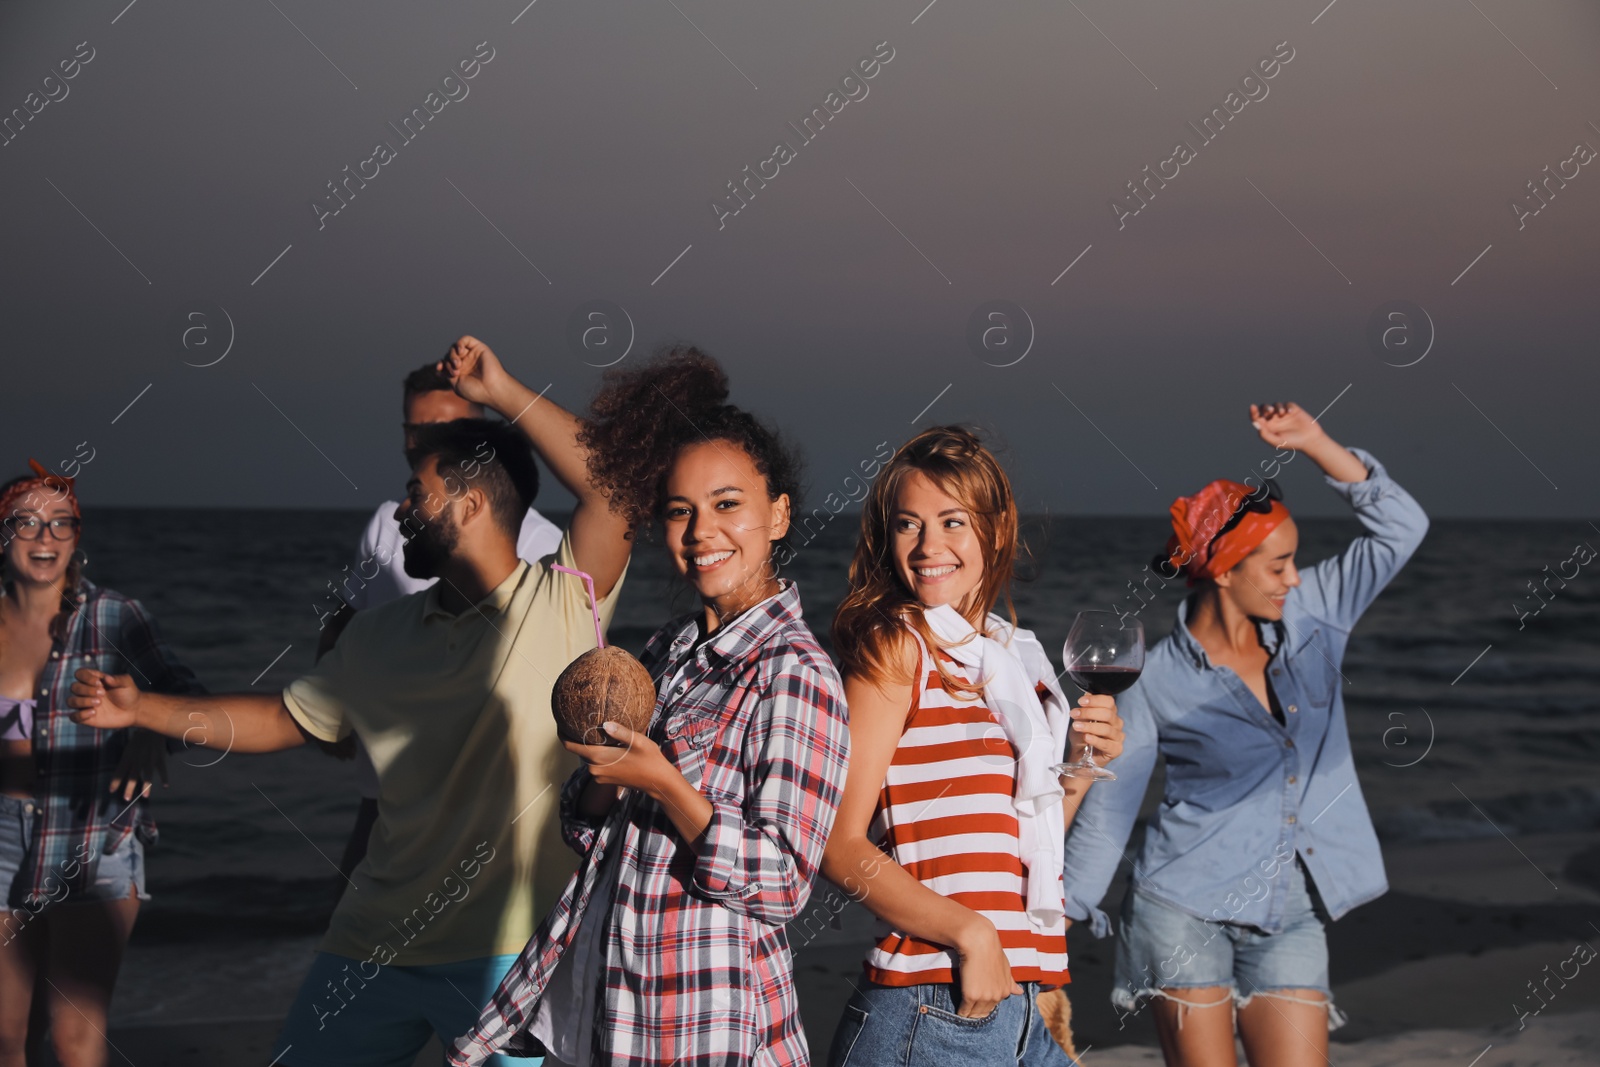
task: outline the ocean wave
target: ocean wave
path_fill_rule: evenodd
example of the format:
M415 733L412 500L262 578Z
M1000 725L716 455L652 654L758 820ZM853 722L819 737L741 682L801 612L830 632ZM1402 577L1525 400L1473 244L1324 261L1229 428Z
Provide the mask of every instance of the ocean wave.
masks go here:
M1474 801L1447 799L1420 805L1398 806L1373 812L1373 822L1380 838L1388 843L1463 840L1508 835L1600 829L1600 787L1571 786L1561 790L1519 793Z

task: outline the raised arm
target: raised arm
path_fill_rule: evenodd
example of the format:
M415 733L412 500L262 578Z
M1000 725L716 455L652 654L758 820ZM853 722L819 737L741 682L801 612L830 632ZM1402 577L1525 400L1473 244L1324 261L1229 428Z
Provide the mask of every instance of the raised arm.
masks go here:
M440 365L461 397L494 410L520 429L560 483L578 499L570 528L576 566L593 577L596 596L604 597L621 577L632 547L625 520L613 512L605 495L593 487L588 476L587 451L579 442L580 419L554 402L538 395L507 372L488 345L470 335L459 338Z
M1250 420L1264 442L1276 449L1288 448L1310 457L1330 479L1346 483L1364 481L1368 475L1367 468L1355 454L1332 439L1318 421L1296 403L1250 404Z
M1277 447L1290 447L1311 457L1324 472L1328 485L1349 503L1367 532L1336 556L1301 571L1301 586L1294 592L1306 612L1344 630L1349 630L1419 546L1430 524L1426 514L1413 497L1389 477L1383 465L1367 451L1340 446L1296 404L1251 407L1252 421L1266 442Z
M142 692L129 675L113 675L90 669L78 670L69 701L75 722L100 729L141 728L194 745L248 753L277 751L303 744L308 738L290 714L280 695L252 694L224 695L189 695Z

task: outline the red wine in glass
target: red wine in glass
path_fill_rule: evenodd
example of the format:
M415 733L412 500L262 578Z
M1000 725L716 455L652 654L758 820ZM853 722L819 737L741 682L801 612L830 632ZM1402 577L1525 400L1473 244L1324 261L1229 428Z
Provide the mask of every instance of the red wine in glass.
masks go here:
M1142 673L1138 667L1085 665L1077 668L1069 668L1065 673L1079 687L1089 694L1114 696L1130 688Z
M1102 611L1086 611L1078 613L1063 648L1067 676L1085 692L1098 695L1116 695L1131 687L1137 680L1144 666L1145 646L1142 624L1117 613ZM1115 773L1095 764L1092 747L1087 745L1079 761L1060 764L1053 768L1058 775L1096 780L1116 780Z

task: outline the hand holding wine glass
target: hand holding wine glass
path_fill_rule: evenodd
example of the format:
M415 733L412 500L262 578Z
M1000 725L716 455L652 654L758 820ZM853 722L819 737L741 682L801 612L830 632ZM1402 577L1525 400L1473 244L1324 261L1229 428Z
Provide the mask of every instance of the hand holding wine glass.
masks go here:
M1071 723L1067 748L1063 758L1069 763L1079 763L1085 755L1091 753L1100 762L1109 762L1122 754L1125 740L1123 721L1120 716L1116 700L1113 696L1084 693L1069 712Z
M1144 665L1145 646L1142 624L1137 620L1107 611L1085 611L1078 614L1064 645L1065 673L1085 692L1096 695L1113 696L1126 690L1136 682ZM1059 775L1094 780L1116 780L1116 774L1095 764L1093 748L1087 745L1079 761L1059 764L1054 769Z

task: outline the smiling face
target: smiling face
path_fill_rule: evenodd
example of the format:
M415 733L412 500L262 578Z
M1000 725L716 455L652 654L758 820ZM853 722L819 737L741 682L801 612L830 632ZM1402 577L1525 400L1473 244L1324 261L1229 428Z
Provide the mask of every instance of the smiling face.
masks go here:
M1228 572L1216 578L1217 590L1247 616L1275 621L1282 618L1284 602L1290 590L1301 584L1294 562L1294 556L1298 546L1298 528L1292 519L1286 519L1248 556Z
M791 503L786 493L770 499L768 483L751 456L740 445L727 441L709 441L687 445L679 450L667 474L662 515L666 545L675 567L708 608L708 619L728 617L779 591L772 556L772 543L788 531Z
M889 518L891 552L897 575L919 602L928 607L949 604L965 615L988 608L970 603L983 578L986 551L968 508L941 488L923 471L911 471L899 482Z
M80 537L76 530L69 540L56 540L50 530L41 526L35 528L42 536L36 540L26 540L16 532L16 526L28 523L46 524L53 520L72 520L73 508L64 500L52 500L49 493L40 491L28 494L13 509L7 520L8 529L5 533L5 561L8 574L16 580L32 584L60 586Z

